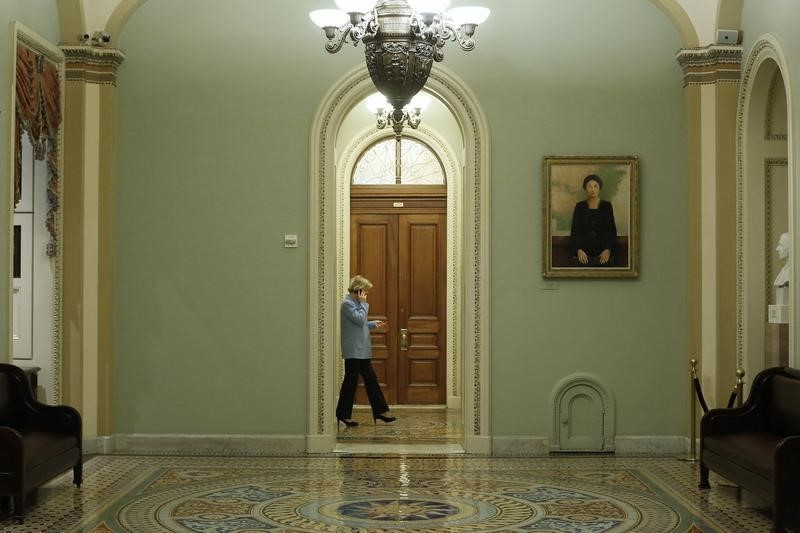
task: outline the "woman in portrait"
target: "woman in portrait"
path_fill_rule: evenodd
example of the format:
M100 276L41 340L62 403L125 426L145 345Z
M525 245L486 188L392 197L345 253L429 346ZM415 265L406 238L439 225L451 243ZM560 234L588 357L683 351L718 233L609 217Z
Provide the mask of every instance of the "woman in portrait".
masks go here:
M571 228L571 243L574 259L579 265L600 266L609 266L613 265L617 239L617 233L612 204L599 198L604 183L599 176L592 174L584 178L582 187L586 194L586 199L576 203L573 214Z

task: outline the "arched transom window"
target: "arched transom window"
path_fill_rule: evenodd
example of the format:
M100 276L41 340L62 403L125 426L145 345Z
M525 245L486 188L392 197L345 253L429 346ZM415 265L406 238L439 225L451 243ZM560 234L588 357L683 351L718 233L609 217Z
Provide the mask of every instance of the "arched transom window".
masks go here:
M387 138L372 145L361 155L354 168L352 179L352 185L442 185L446 184L444 169L438 157L428 145L416 139L402 138Z

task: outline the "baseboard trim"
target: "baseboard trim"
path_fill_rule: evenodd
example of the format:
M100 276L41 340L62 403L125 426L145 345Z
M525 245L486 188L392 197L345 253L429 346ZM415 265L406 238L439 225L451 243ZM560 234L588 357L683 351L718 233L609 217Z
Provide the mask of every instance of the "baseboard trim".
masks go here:
M688 448L688 439L683 436L622 436L615 439L615 449L613 453L621 455L671 456L684 454ZM493 437L492 442L492 452L494 456L511 455L535 455L544 456L550 454L549 437L525 436L509 436L507 437ZM571 452L559 452L559 454L564 455ZM595 453L593 452L574 452L578 453ZM597 453L604 453L600 449Z
M467 436L464 440L464 447L465 453L481 455L492 455L492 441L491 437L481 436Z
M108 440L103 451L97 453L119 453L165 455L212 455L231 456L301 454L306 452L306 437L302 435L192 435L170 434L118 434L110 437L102 437Z
M88 438L83 440L83 451L87 454L104 454L123 453L147 455L199 455L244 456L331 453L336 442L334 435L189 435L167 434L119 434L117 435ZM464 442L464 451L469 454L501 456L516 456L521 455L546 456L550 454L548 437L530 436L503 436L499 437L467 436ZM689 439L684 436L624 436L615 438L615 453L619 455L675 456L686 454L689 448Z
M323 435L309 435L305 438L306 446L305 451L310 454L329 453L334 450L336 443L336 436L329 434Z
M615 441L617 454L664 456L671 456L685 454L688 449L689 439L684 436L626 436L622 437L617 437Z
M108 454L113 452L113 437L108 436L88 438L83 439L82 448L84 454Z
M549 439L546 437L508 436L510 437L494 437L492 445L493 455L497 456L512 455L547 455L549 451Z

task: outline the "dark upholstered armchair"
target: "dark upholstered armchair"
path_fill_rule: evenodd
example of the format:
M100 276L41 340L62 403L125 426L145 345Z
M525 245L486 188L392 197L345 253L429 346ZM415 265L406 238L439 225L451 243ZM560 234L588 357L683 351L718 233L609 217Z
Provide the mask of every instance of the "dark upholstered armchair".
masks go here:
M741 407L730 409L713 409L704 415L701 422L700 461L700 488L709 488L709 469L772 503L775 530L781 532L789 525L800 526L800 370L788 368L770 368L759 373L754 380L748 399Z
M0 495L13 496L14 515L21 524L24 519L26 498L27 494L52 478L68 469L73 468L73 481L79 488L82 481L82 423L80 414L73 408L66 406L49 406L34 399L29 382L23 370L13 365L0 363Z

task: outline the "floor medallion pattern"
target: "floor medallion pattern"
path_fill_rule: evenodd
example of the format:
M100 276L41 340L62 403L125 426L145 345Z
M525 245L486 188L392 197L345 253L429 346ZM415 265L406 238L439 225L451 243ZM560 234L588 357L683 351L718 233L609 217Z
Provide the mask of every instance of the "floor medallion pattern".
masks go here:
M1 531L150 532L164 531L214 533L266 531L329 532L439 531L454 532L488 531L597 533L614 532L666 532L769 531L769 516L735 499L735 492L716 481L711 492L696 490L697 466L668 458L600 457L567 458L559 457L494 458L463 456L328 456L220 457L100 456L87 460L84 488L71 488L68 474L42 488L24 526L18 526L9 518L0 520Z

